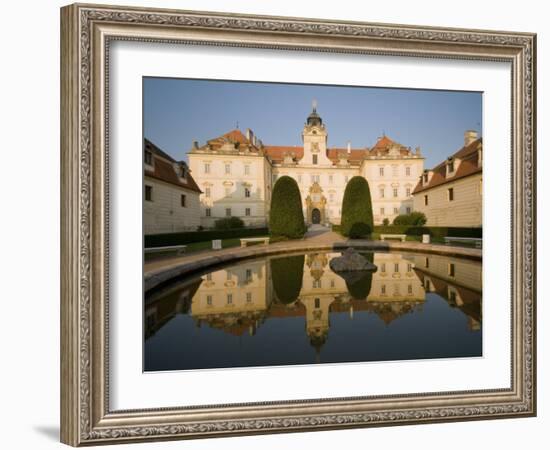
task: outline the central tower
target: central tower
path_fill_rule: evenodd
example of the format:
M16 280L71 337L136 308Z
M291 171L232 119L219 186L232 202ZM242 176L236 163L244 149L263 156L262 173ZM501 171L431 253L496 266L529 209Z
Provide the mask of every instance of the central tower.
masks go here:
M314 99L312 106L312 111L308 117L302 132L304 155L300 162L300 165L309 166L319 166L323 167L332 166L332 162L327 158L327 144L328 134L321 118L317 112L317 103Z

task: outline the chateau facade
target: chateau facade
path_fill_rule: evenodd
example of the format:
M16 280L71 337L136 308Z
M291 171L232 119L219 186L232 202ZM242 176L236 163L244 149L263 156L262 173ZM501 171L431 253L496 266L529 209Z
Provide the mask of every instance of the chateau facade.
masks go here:
M210 140L204 145L194 142L193 147L188 153L190 168L202 193L200 197L200 224L205 227L212 227L217 219L233 216L239 217L249 226L264 226L268 223L271 195L276 180L284 174L295 179L300 189L304 216L307 224L340 224L343 195L347 182L354 176L362 176L369 182L375 223L380 224L387 218L391 224L396 215L410 213L413 209L412 193L424 169L424 160L418 147L413 151L385 136L380 137L373 147L355 148L331 148L327 147L328 135L326 127L314 106L302 130L303 146L286 146L266 145L248 128L244 134L237 129Z
M424 171L413 193L414 200L413 205L415 211L423 212L426 216L428 226L482 227L482 139L477 137L476 131L469 130L465 132L463 147L433 169Z

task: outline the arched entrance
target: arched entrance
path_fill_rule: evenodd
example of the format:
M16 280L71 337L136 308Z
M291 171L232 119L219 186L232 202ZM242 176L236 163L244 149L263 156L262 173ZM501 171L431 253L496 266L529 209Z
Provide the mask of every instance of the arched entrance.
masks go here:
M322 195L323 191L316 181L309 189L309 194L306 199L306 205L307 209L306 220L308 224L321 224L326 222L326 213L325 209L326 203L326 198Z
M321 214L319 209L318 208L314 208L312 211L312 223L315 224L320 224L321 220Z

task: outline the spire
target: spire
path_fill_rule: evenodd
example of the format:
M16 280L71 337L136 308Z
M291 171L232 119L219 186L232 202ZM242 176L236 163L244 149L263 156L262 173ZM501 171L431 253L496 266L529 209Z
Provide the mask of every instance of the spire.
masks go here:
M307 125L312 126L316 125L317 126L321 126L322 124L322 120L318 113L317 112L317 100L313 98L312 105L312 111L308 117L307 120Z

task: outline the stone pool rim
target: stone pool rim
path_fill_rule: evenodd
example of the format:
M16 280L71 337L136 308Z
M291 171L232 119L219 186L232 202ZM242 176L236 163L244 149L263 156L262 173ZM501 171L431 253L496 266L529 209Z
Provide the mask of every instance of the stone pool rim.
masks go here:
M331 243L316 243L304 241L289 241L266 245L258 245L250 247L225 249L231 251L219 253L221 251L211 251L204 253L204 257L196 260L186 261L191 255L183 256L181 261L177 261L160 268L143 273L143 289L145 293L181 277L205 270L210 267L217 267L228 263L265 256L317 251L340 251L350 247L355 249L381 251L398 251L447 256L473 260L482 261L482 249L434 244L424 244L416 242L406 242L354 240Z

